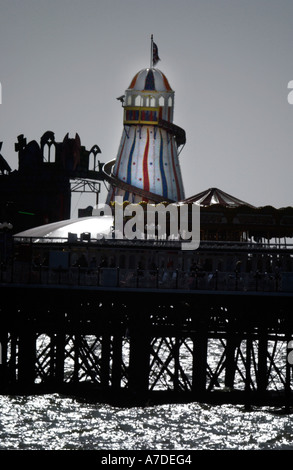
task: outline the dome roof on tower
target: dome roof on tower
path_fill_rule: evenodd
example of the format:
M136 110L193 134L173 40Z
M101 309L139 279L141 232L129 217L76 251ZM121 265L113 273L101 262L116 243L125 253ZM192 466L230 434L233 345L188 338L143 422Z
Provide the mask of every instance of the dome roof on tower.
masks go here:
M172 91L169 83L166 77L160 70L153 68L147 68L143 69L136 74L132 80L128 90L147 91L151 91L168 92Z

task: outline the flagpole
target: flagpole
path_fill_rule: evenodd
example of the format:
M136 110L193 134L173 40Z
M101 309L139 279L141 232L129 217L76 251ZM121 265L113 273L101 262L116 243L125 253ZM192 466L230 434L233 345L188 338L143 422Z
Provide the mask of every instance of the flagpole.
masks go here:
M154 67L153 66L153 34L151 34L151 44L150 59L150 68Z

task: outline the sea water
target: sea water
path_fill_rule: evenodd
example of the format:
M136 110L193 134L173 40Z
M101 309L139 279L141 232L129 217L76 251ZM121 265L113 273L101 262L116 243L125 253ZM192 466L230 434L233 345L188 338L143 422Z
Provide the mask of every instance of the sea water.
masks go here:
M0 450L79 450L140 451L145 450L156 451L231 450L293 450L292 416L274 408L260 407L248 411L241 405L212 405L195 403L183 404L169 404L143 407L121 408L105 404L91 403L81 400L56 394L34 396L0 396Z

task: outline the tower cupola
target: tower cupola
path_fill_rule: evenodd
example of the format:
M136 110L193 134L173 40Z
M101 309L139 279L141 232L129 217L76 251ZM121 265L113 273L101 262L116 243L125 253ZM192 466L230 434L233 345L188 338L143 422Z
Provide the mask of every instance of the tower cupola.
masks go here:
M174 98L174 92L171 88L166 76L159 70L154 68L146 68L137 73L132 80L129 87L126 91L125 100L125 104L124 123L131 123L133 119L137 121L147 122L149 121L158 123L158 119L164 119L170 122L173 120Z

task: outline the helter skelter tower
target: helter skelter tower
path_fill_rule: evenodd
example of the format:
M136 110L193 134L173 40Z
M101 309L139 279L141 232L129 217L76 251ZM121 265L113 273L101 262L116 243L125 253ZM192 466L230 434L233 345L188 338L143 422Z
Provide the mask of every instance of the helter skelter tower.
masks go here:
M144 201L151 203L158 203L164 201L171 202L177 202L184 199L184 190L179 162L179 154L186 142L185 131L181 128L173 124L174 104L174 93L166 77L161 71L154 67L159 60L157 47L151 35L151 66L138 72L134 77L124 95L120 99L124 108L123 131L116 159L105 164L104 171L110 186L106 202L108 204L118 196L123 197L123 200L133 203Z

